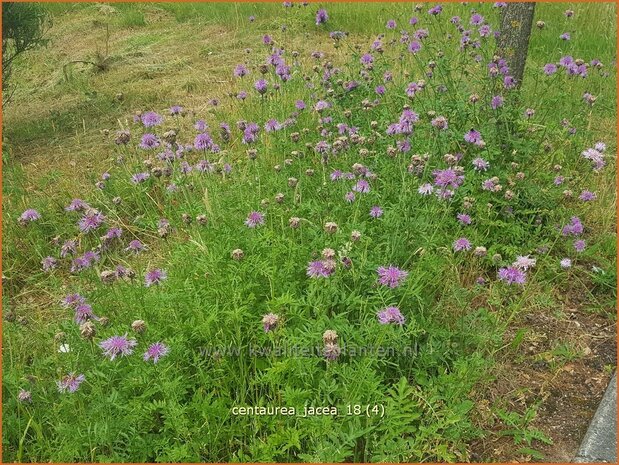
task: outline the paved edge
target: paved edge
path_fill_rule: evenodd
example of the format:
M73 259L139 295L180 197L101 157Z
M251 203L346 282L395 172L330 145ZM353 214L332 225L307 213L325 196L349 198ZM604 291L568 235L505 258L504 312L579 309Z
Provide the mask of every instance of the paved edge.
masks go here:
M584 438L577 454L573 461L579 463L598 463L602 462L617 463L617 376L616 371L609 384Z

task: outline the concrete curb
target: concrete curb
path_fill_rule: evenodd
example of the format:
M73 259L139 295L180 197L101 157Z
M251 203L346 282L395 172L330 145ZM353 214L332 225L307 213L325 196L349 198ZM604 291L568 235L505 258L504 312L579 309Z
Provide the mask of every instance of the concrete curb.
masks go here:
M579 449L578 453L572 462L580 463L598 463L602 462L613 463L617 463L617 376L615 372L612 378Z

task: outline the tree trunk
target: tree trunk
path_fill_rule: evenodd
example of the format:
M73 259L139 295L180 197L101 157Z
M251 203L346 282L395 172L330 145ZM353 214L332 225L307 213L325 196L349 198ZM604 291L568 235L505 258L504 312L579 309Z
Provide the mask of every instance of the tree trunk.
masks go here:
M510 74L516 81L517 86L521 85L523 77L534 13L535 6L535 2L510 2L502 9L500 34L498 40L498 55L506 60L510 69Z

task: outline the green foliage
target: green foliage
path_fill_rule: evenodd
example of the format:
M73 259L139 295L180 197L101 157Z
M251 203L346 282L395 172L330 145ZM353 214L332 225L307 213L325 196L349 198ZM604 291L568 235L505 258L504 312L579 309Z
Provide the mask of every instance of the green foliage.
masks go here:
M19 55L29 50L47 43L44 34L49 24L49 17L45 9L42 5L37 3L17 2L8 2L2 4L2 70L3 92L7 89L10 75L13 63Z
M506 342L505 328L532 303L554 307L553 289L568 289L576 279L586 282L604 309L615 298L614 243L607 227L609 198L596 212L565 198L562 187L553 186L555 164L561 164L574 191L604 184L613 174L593 173L578 154L605 136L585 129L568 138L557 114L581 129L597 125L592 113L583 112L582 93L587 89L605 97L593 108L605 117L614 116L614 76L592 71L588 79L540 75L540 66L565 52L553 37L561 25L549 21L547 30L533 32L532 64L520 97L508 95L503 109L489 110L489 98L501 88L487 76L486 63L492 59L492 42L483 44L481 64L458 50L458 37L443 41L445 23L430 22L430 40L419 55L387 52L376 56L369 83L359 77L363 69L355 35L332 48L325 31L314 28L313 7L284 10L288 30L281 30L282 5L176 3L114 6L109 25L128 30L115 45L131 56L108 74L74 73L50 86L57 95L71 97L70 105L54 107L45 118L24 118L7 128L3 190L3 300L6 319L3 334L3 449L6 461L59 462L464 462L471 459L470 443L489 434L476 421L475 403L491 378L498 354L516 354L528 335L526 328ZM286 48L286 60L298 45L300 66L278 92L209 106L211 70L202 69L214 54L224 62L226 77L242 59L252 68L251 80L224 81L231 91L250 90L264 58L256 41L272 30L277 44ZM41 259L57 255L62 240L77 239L80 252L100 247L103 231L89 234L76 232L80 213L64 210L77 195L107 215L106 226L123 227L122 243L103 251L100 262L80 272L71 272L71 256L50 274L41 271ZM216 154L188 151L182 155L192 166L208 155L216 171L181 174L178 160L169 163L136 147L143 133L176 130L179 143L193 143L196 119L203 116L223 150ZM328 113L334 123L321 123L317 111L300 112L295 127L259 134L256 160L250 160L237 131L230 144L219 140L219 122L286 120L297 98L314 104L313 94L334 102ZM388 17L408 28L410 4L329 5L331 28L353 32L382 31ZM533 426L537 405L519 414L499 405L496 426L528 455L541 459L535 448L549 439ZM465 152L466 181L450 202L418 195L419 183L432 180L432 170L446 168L445 154ZM186 41L202 24L228 27L243 37L231 45L215 39L199 45L199 61L184 67L155 55ZM35 184L12 150L39 144L68 151L76 162L68 167L39 165ZM319 124L336 134L335 123L343 121L367 137L366 142L348 145L325 165L312 149L322 138ZM575 211L583 215L591 244L568 272L559 268L558 259L575 255L558 230ZM395 153L384 128L396 120L406 103L421 114L410 154ZM94 340L85 339L61 299L75 291L86 296L96 315L110 318L108 326L97 322ZM350 204L343 201L351 183L329 181L332 170L348 171L361 162L376 175L371 192ZM497 269L528 253L539 260L525 287L511 288L496 280ZM325 280L310 280L305 267L327 247L353 263ZM335 329L342 348L389 347L394 353L343 354L334 362L323 357L323 332ZM139 341L133 356L105 360L97 343L125 332ZM341 73L327 82L334 94L325 94L322 73L311 72L313 48L325 49ZM391 263L410 271L401 287L389 290L376 285L376 268ZM445 93L429 76L424 93L411 102L403 92L409 82L426 77L428 61L435 61L437 80L448 87ZM132 109L166 111L164 125L149 130L130 122ZM91 25L96 5L50 5L58 20L86 16ZM235 416L233 407L294 407L300 415ZM581 48L575 40L571 54L588 58L594 51L607 64L613 48L592 39ZM74 394L59 393L55 383L69 372L84 373L87 379ZM156 365L141 360L146 346L163 340L172 351ZM380 325L377 310L397 305L406 317L406 325ZM136 278L101 284L101 272L121 265L134 269ZM170 116L165 109L198 93L196 115ZM473 244L487 246L486 256L453 252L453 240L466 235ZM395 77L378 107L361 104L376 99L375 85L389 69ZM462 140L462 130L473 126L483 132L486 148L468 148ZM169 277L160 286L144 287L144 272L164 267ZM431 154L423 173L416 177L407 170L411 154ZM242 224L249 211L265 210L266 226L250 230ZM515 196L480 189L482 181L495 175ZM41 211L42 220L23 228L17 219L27 207ZM337 407L338 415L302 417L305 407ZM141 88L123 102L114 95L138 76ZM131 144L115 145L111 128L131 128ZM265 333L260 319L270 312L281 316L277 330ZM140 239L149 249L136 257L123 251L129 240ZM450 131L437 132L428 122L439 113L449 118ZM488 173L471 170L471 158L482 155L491 163ZM553 354L561 363L576 356L570 346L556 346ZM165 239L158 236L158 220L168 218L172 231ZM337 81L359 79L358 89L346 94ZM152 176L142 184L131 183L132 174L148 171ZM554 4L539 7L554 19L563 14ZM479 10L494 23L497 15L490 5L479 5ZM123 77L103 88L96 86L121 69ZM130 327L138 319L146 321L147 331L135 334ZM466 209L474 224L466 227L455 216ZM470 6L449 4L453 14L468 15ZM381 205L385 215L374 219L367 214L373 205ZM101 189L93 187L104 170L112 174ZM32 403L19 401L20 388L32 391ZM174 94L160 87L165 77L175 81ZM148 55L147 67L133 67L132 59ZM324 223L336 221L339 231L327 236ZM536 119L523 119L524 108L535 107ZM169 16L168 30L156 29L163 14ZM467 103L472 92L484 99L477 106ZM291 216L303 218L298 229L288 227ZM499 135L500 124L510 123L507 139ZM243 249L243 260L232 260L232 250ZM188 81L181 80L193 67L201 70ZM255 53L233 55L250 44ZM294 347L311 350L310 354L289 353ZM362 231L359 241L350 240L352 230ZM280 82L269 67L269 83ZM208 219L206 226L195 221L203 213ZM226 162L233 164L230 175L222 171ZM173 166L171 175L155 170Z

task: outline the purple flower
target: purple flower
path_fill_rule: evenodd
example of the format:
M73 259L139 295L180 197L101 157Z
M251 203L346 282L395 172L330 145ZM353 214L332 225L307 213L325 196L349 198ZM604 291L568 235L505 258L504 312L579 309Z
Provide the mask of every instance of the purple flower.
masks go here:
M468 225L470 225L472 221L471 217L467 214L460 213L458 214L457 215L457 220L463 224Z
M507 89L511 89L515 87L516 85L516 79L511 76L505 76L503 80L504 88Z
M554 184L554 185L558 186L562 184L563 184L564 180L565 180L564 176L558 175L560 176L556 176L553 182Z
M411 41L408 47L408 51L411 53L415 54L419 52L422 48L422 43L416 40L412 40L414 41Z
M86 210L90 208L88 204L82 200L80 199L73 199L70 204L66 207L65 208L66 211L79 211Z
M254 228L258 226L264 225L265 221L263 213L257 211L253 211L251 212L250 212L245 222L245 225L250 228Z
M464 237L463 237L456 239L453 244L453 250L456 252L463 251L467 251L471 249L472 245L468 239Z
M387 21L386 26L387 29L395 29L396 27L396 21L392 19L391 19Z
M350 191L345 194L344 198L346 201L346 202L350 203L354 202L354 201L356 197L354 192Z
M57 267L58 262L56 258L50 256L46 256L48 257L43 258L41 262L42 268L44 272L49 272L53 270Z
M437 5L428 10L428 13L435 16L440 14L442 11L442 7L441 5Z
M213 144L213 141L209 133L203 132L204 133L197 134L194 139L194 148L197 150L206 150L212 148Z
M140 148L147 150L156 148L160 146L160 142L156 135L149 133L147 133L142 136L141 141L139 145Z
M580 194L579 199L586 202L591 201L593 201L597 199L597 197L596 193L586 190L585 190Z
M32 402L31 392L23 389L20 389L20 390L17 397L20 402L22 402L27 403Z
M373 58L371 54L365 54L361 56L360 60L361 64L365 65L369 65L373 63Z
M484 21L484 17L481 15L476 13L472 15L470 19L470 24L476 26L482 25Z
M560 266L565 269L569 268L572 266L572 262L571 259L567 258L563 258L560 262Z
M504 99L502 96L498 95L491 98L491 106L493 110L495 110L503 105L504 101Z
M77 324L81 324L91 319L98 319L93 313L92 307L85 303L75 306L75 321Z
M567 41L569 41L571 38L571 36L569 32L566 32L560 35L560 39Z
M584 251L586 247L586 243L584 240L580 239L581 240L576 240L573 245L574 245L574 249L578 252L580 252Z
M262 319L263 327L265 333L274 330L277 326L279 322L279 316L275 314L271 313L267 313L269 314L264 315Z
M369 213L372 218L377 218L382 216L383 214L383 210L378 206L374 206L370 209L370 213Z
M149 287L153 285L159 285L163 280L167 279L167 274L165 270L161 269L153 269L148 271L145 275L145 287Z
M368 181L364 179L360 179L352 189L353 191L361 193L366 193L370 192L370 186Z
M142 124L146 127L151 127L159 125L163 122L163 117L155 112L151 111L144 113L141 118Z
M139 184L144 182L150 178L150 173L146 172L140 172L142 173L137 173L132 176L130 181L134 184Z
M557 70L557 66L553 63L549 63L545 65L543 69L545 74L549 76L555 74Z
M267 91L268 84L266 80L262 79L259 79L261 80L256 81L254 85L255 88L258 93L262 95L266 93Z
M159 359L165 356L169 353L169 348L161 342L157 342L150 345L146 351L143 356L144 361L152 360L154 364L160 360Z
M561 231L563 236L574 235L572 236L577 236L583 233L584 227L581 221L578 217L575 216L571 218L570 223L564 226Z
M378 282L382 285L388 286L392 288L398 287L406 278L408 276L408 272L393 266L385 267L382 266L377 269L377 272L379 277Z
M316 25L318 25L323 24L327 22L329 18L327 11L324 9L319 9L316 14Z
M87 301L84 297L79 294L70 294L66 296L66 297L62 299L61 304L63 307L68 308L75 308L80 305L84 304Z
M313 261L308 264L306 272L308 277L314 278L325 277L329 277L335 270L334 265L331 260L325 260L323 261Z
M477 157L479 158L475 158L472 162L473 166L476 171L486 171L489 167L490 166L489 162L483 159L484 158Z
M526 273L518 268L512 266L512 267L500 268L497 275L498 279L504 282L509 285L515 284L522 285L526 282Z
M133 354L133 349L137 344L137 340L127 338L127 333L123 336L113 336L99 343L99 345L103 351L103 355L110 358L110 360L114 360L118 356L127 356Z
M57 386L60 393L72 393L76 392L79 388L81 384L85 379L85 376L82 374L76 376L74 373L69 373L68 375L64 376L61 380L57 382Z
M405 318L397 307L391 306L379 311L377 315L379 323L384 325L389 324L396 324L403 325L405 322Z
M78 222L78 226L81 231L87 233L94 230L98 228L102 225L105 220L105 216L99 212L95 211L90 211L83 216Z
M464 139L465 141L476 145L481 146L485 145L484 141L483 141L480 133L474 129L472 129L464 135Z
M73 240L66 240L61 247L60 255L62 259L69 255L73 255L77 253L77 245L75 241Z
M169 110L170 114L173 115L173 116L182 114L184 109L182 106L177 105L173 105Z
M145 250L145 246L138 240L131 240L125 250L126 251L131 252L137 254Z
M512 265L512 266L521 270L525 271L536 266L536 260L535 258L531 258L527 255L525 256L517 256L516 259Z
M425 183L418 188L418 193L422 195L429 195L433 193L434 189L434 188L431 184L427 183Z
M235 77L243 77L248 74L249 71L248 70L243 64L238 64L235 68L233 73Z
M460 174L455 170L451 168L448 168L443 170L436 170L433 172L434 180L434 184L442 188L452 187L454 189L458 188L462 184L464 180L464 176Z
M32 209L26 209L21 215L19 219L20 223L24 224L35 221L40 220L41 216L36 210Z
M448 119L443 116L438 116L430 121L432 126L441 130L446 130L448 127Z
M194 128L199 131L202 132L203 132L207 129L208 125L204 120L200 119L194 124Z

